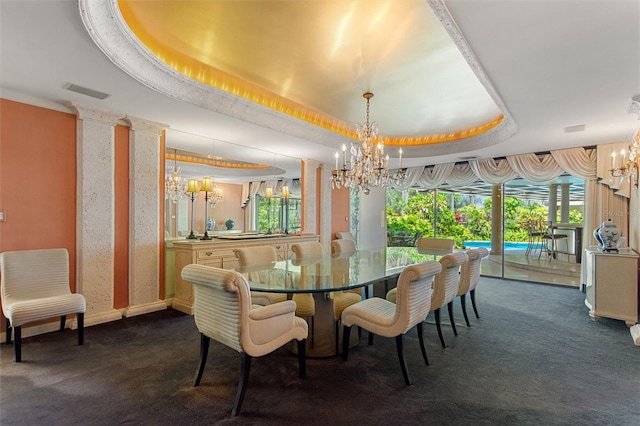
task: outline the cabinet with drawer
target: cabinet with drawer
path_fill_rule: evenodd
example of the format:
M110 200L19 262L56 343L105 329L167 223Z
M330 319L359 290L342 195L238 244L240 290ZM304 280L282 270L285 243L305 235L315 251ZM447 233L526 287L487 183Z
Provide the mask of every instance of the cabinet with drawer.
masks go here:
M235 255L235 250L240 247L261 246L269 245L274 247L279 260L286 260L292 256L291 245L297 242L318 241L319 237L315 235L307 236L292 236L282 237L227 240L223 239L215 239L206 241L198 240L177 240L172 242L175 252L175 294L172 304L172 308L189 314L193 314L193 292L191 284L183 281L181 277L181 272L185 265L194 263L226 269L233 269L238 267L238 261Z

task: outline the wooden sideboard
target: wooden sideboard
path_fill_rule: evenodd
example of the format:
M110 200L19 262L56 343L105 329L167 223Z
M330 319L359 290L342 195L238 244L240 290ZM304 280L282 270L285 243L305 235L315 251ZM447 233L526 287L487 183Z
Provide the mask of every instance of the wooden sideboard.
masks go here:
M604 317L622 320L630 327L637 323L638 317L638 253L629 248L622 248L616 253L605 253L594 247L585 248L587 273L586 294L585 304L589 309L589 314L594 321L600 317Z
M215 238L207 241L197 240L177 240L172 242L175 254L175 295L172 302L172 308L188 314L193 314L193 290L191 284L182 280L181 271L187 265L193 263L212 266L225 269L234 269L239 265L234 251L240 247L263 246L268 245L274 247L280 260L285 260L291 257L291 247L294 243L309 241L318 241L319 237L315 235L308 235L304 236L285 236L244 239L225 239Z

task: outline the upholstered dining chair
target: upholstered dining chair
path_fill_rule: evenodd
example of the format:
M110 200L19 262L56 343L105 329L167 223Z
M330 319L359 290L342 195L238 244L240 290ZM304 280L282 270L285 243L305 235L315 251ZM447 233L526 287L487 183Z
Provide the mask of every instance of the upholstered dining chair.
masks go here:
M345 239L356 240L351 232L336 232L335 235L336 239Z
M16 363L21 361L21 328L23 324L60 316L60 331L64 331L66 320L66 315L75 313L77 322L78 344L83 345L84 314L86 310L86 302L83 295L71 293L69 285L69 258L68 251L64 248L56 248L5 252L0 254L0 263L2 310L6 320L6 342L11 344L11 336L13 328Z
M332 269L332 279L334 284L337 282L345 286L349 285L349 266L350 258L355 252L355 244L353 240L343 239L333 240L331 244L332 260L333 264ZM345 308L361 301L362 297L362 290L359 288L330 293L333 300L332 305L333 309L335 329L334 328L336 355L339 353L339 326L342 313Z
M454 334L457 335L457 331L453 311L453 302L458 292L460 280L460 270L462 265L468 261L468 255L463 252L457 252L442 256L439 260L442 266L442 271L435 278L433 286L433 290L431 304L434 313L438 334L443 348L447 347L444 339L441 326L440 309L447 305L450 321Z
M422 237L416 240L416 246L420 249L433 249L447 251L453 251L455 247L455 240L451 239Z
M470 289L472 277L479 276L480 274L481 250L472 248L465 251L469 258L469 260L461 266L460 279L457 295L460 299L463 315L467 326L470 327L471 325L469 321L466 309L466 296Z
M207 358L210 339L215 340L241 353L241 365L240 378L231 413L233 417L240 413L249 377L252 358L266 355L281 347L292 340L297 340L299 371L300 379L305 377L305 343L308 333L308 328L305 321L295 316L296 305L293 301L278 302L267 306L251 306L250 292L248 283L243 275L235 271L195 264L189 264L181 272L182 279L193 284L194 290L194 320L201 335L200 358L194 382L194 387L199 385L203 374Z
M292 244L291 249L294 255L293 263L296 265L301 265L300 286L302 288L314 286L315 282L309 282L308 274L305 273L305 269L315 267L315 264L319 261L323 254L323 246L317 241L300 242ZM314 347L315 300L312 293L293 293L292 300L296 302L296 315L303 318L308 318L311 326L311 347Z
M481 271L480 267L482 260L488 257L490 253L488 249L483 247L480 247L476 249L479 255L478 265L477 270L475 267L472 271L474 272L470 275L469 292L471 301L476 318L480 318L478 312L476 303L475 292L479 283Z
M277 261L277 254L274 246L257 246L253 247L246 247L235 249L235 255L238 260L240 267L244 269L243 272L249 281L260 282L265 282L267 279L266 274L271 274L269 281L273 282L274 278L273 273L276 272L271 270ZM286 293L278 293L251 291L251 296L252 304L263 305L267 305L280 302L287 300ZM288 278L284 273L279 277L282 282L283 288ZM255 272L250 270L255 268Z
M429 366L429 362L423 340L423 322L426 318L431 308L432 283L435 275L441 271L442 267L438 261L428 261L423 263L408 266L402 271L398 279L397 290L397 295L395 303L378 297L369 298L348 307L342 312L343 334L343 350L342 357L344 361L348 361L349 341L351 327L355 325L369 331L369 344L372 344L374 334L386 337L395 337L398 356L402 372L407 385L411 384L403 350L403 335L414 326L416 326L422 353L425 364Z

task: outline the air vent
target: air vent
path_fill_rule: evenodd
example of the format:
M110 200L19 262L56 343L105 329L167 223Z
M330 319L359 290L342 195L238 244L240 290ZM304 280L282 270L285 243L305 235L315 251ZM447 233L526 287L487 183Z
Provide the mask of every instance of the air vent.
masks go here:
M82 94L88 96L101 100L105 99L111 95L102 92L81 86L70 83L66 83L63 87L67 90Z
M480 157L476 156L466 156L464 157L459 157L459 160L464 161L476 160Z
M581 132L585 130L586 125L584 124L580 125L577 125L563 128L565 133L570 133Z

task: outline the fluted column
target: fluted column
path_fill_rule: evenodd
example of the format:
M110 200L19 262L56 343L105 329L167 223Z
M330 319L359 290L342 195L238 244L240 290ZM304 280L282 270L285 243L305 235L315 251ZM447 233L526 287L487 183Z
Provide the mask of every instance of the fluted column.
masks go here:
M125 118L131 123L129 155L129 270L129 306L124 310L123 315L129 317L159 310L166 309L166 304L159 298L160 244L160 161L161 157L160 146L160 138L163 130L169 126L128 116Z
M122 115L76 103L69 103L78 116L77 125L77 194L76 213L77 291L85 297L87 304L87 310L85 314L85 326L121 319L121 313L113 308L114 302L114 247L115 201L114 178L115 150L115 123Z
M306 159L302 161L302 188L303 208L304 214L302 220L302 230L318 233L320 237L320 241L327 250L330 245L331 221L331 209L330 182L329 177L325 176L325 169L322 162L315 160Z

